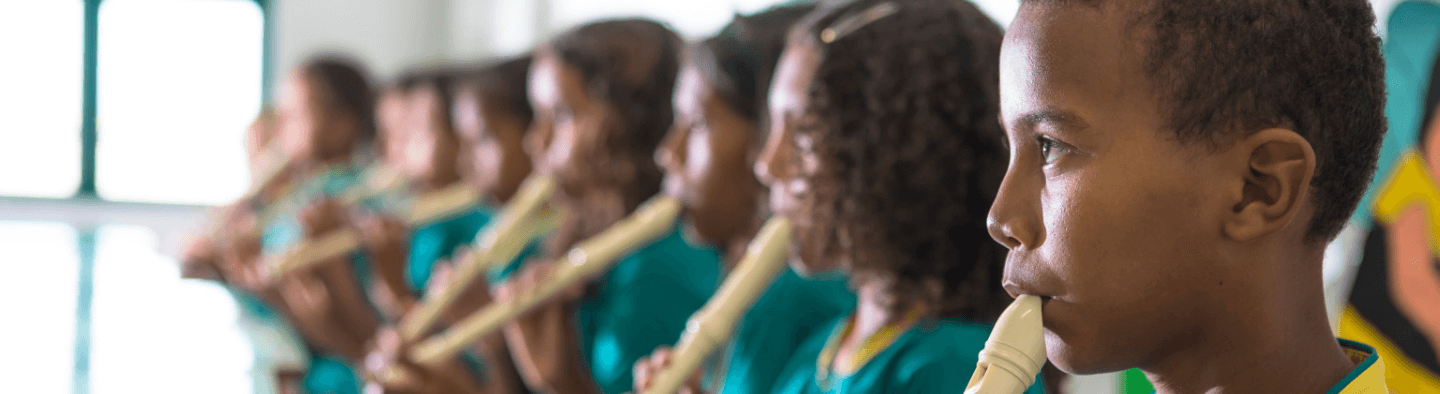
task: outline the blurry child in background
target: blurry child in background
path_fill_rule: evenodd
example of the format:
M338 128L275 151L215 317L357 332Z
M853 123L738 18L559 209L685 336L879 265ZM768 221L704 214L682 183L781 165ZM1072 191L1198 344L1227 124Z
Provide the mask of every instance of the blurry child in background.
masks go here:
M1002 31L971 3L948 0L885 1L863 0L824 7L806 17L792 33L776 74L769 101L772 134L754 170L770 187L771 209L795 223L792 264L802 273L847 272L859 301L850 315L829 324L798 347L773 389L774 393L950 393L965 388L997 313L1010 301L999 285L1005 251L987 239L985 215L1003 176L1006 155L998 122L997 63Z
M558 184L557 197L568 214L560 229L549 237L544 261L529 261L523 270L495 290L500 303L531 291L553 271L555 262L573 245L610 227L660 191L661 173L652 156L673 120L671 101L682 42L665 26L645 19L622 19L591 23L567 31L536 50L530 73L530 100L537 116L527 142L537 173L554 176ZM716 288L720 265L716 252L696 248L683 241L678 224L668 235L621 258L590 286L564 294L506 326L503 332L527 383L535 390L555 393L626 392L632 387L632 364L657 347L676 342L688 316L704 303Z
M283 199L284 207L304 207L295 211L274 213L279 219L266 225L260 238L240 241L232 258L262 279L255 291L266 295L292 319L313 348L314 358L304 383L309 393L358 393L358 379L350 366L360 361L378 323L375 309L367 299L364 289L370 278L368 266L347 256L283 278L267 278L260 258L277 256L304 239L313 239L335 230L341 225L345 210L326 198L340 194L362 182L361 157L367 156L375 132L372 95L366 77L352 61L327 57L313 60L303 65L285 81L278 100L277 117L280 124L278 140L292 167L306 180Z
M748 16L739 16L714 36L692 46L688 52L674 93L676 121L656 155L665 172L664 193L683 201L687 238L722 250L726 272L732 272L763 221L769 217L768 193L753 171L755 160L764 144L768 94L773 73L790 27L814 7L810 6L785 6ZM703 390L699 371L688 390L692 392L768 394L788 359L802 341L835 318L853 309L855 301L843 276L803 278L787 268L754 305L738 325L729 346L720 351L724 359L714 368L707 370ZM635 363L635 392L643 391L670 360L670 350L664 347L653 356Z
M490 64L475 70L462 70L446 77L449 81L444 89L426 89L443 86L437 82L415 84L410 97L415 109L411 124L405 157L432 158L444 156L449 158L449 174L437 170L445 163L437 159L410 160L404 167L421 179L435 179L452 174L481 193L485 201L476 209L415 228L410 236L404 274L413 304L426 290L435 291L447 284L445 278L451 270L448 260L457 248L473 243L477 234L492 218L495 207L505 204L530 172L529 156L524 152L522 141L532 117L526 93L526 78L530 62L528 56ZM496 335L483 339L470 350L480 358L470 360L487 392L506 393L524 391L502 337ZM445 385L456 379L456 369L448 366L417 366L400 359L410 344L403 344L392 330L386 330L374 357L389 364L400 363L415 374L410 381L389 390L413 392L446 392ZM467 290L457 303L442 316L441 328L488 303L490 296L483 280L479 280Z

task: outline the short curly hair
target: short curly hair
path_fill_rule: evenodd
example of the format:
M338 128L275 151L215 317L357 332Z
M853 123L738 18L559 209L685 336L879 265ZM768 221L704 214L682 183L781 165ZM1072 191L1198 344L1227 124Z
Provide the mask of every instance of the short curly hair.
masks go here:
M1309 242L1327 242L1336 236L1358 204L1373 176L1387 123L1384 113L1385 99L1384 65L1378 36L1374 33L1375 14L1366 0L1214 0L1200 1L1152 0L1134 12L1130 27L1146 38L1146 54L1142 65L1166 115L1166 127L1183 143L1203 142L1216 144L1219 136L1256 132L1270 127L1289 127L1306 139L1315 151L1318 163L1311 183L1316 210L1305 235ZM1028 3L1081 4L1099 8L1104 0L1024 0Z
M789 44L814 49L821 58L808 95L810 102L799 132L814 135L814 151L821 163L817 172L810 174L818 228L835 228L825 247L848 256L852 278L875 278L886 284L892 313L923 306L932 317L992 320L1009 300L1000 285L1006 251L987 237L986 216L1003 177L1008 157L998 116L998 57L1003 31L971 3L949 0L859 0L818 10L799 24ZM892 7L894 12L874 18L877 7Z

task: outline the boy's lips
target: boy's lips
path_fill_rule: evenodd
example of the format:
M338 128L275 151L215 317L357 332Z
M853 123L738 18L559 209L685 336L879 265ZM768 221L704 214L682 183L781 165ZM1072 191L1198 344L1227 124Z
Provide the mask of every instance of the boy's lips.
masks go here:
M1008 279L1004 281L1002 286L1012 298L1016 298L1020 295L1032 295L1041 297L1042 303L1046 303L1055 297L1055 293L1041 290Z

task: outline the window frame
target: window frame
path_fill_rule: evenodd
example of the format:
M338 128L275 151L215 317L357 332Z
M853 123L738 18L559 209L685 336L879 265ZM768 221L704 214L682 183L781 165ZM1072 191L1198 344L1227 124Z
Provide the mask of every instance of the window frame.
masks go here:
M79 260L75 323L74 362L72 389L77 394L90 392L91 319L93 311L94 275L98 232L101 226L112 224L138 224L153 229L161 240L174 239L191 232L208 209L204 205L110 201L104 198L96 190L96 150L100 131L97 127L99 12L104 0L80 0L83 8L82 100L80 136L81 152L80 180L74 193L68 197L26 197L0 194L0 220L39 221L65 223L75 228ZM272 0L225 0L253 2L260 9L262 19L261 68L261 106L271 104L273 96L272 82L274 70L274 25Z
M99 11L104 0L81 0L84 4L83 33L84 40L81 127L81 171L79 183L75 192L68 200L106 201L98 192L96 185L97 173L96 158L99 130L97 130L98 96L98 43ZM269 81L273 80L273 19L271 13L271 0L225 0L253 2L260 9L262 17L261 106L270 105L272 98L272 87Z

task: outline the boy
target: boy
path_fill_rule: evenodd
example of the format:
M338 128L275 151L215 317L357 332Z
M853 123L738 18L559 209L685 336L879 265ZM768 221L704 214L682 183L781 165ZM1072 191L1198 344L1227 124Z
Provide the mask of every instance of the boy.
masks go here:
M1321 262L1325 244L1336 235L1369 183L1385 128L1383 66L1369 5L1363 0L1288 2L1265 0L1159 1L1120 0L1104 1L1025 0L1005 40L1001 56L1001 115L1012 152L1009 169L990 213L990 235L1010 249L1003 284L1010 293L1043 296L1047 358L1065 372L1085 374L1139 367L1162 393L1240 392L1267 393L1384 392L1383 367L1368 345L1335 339L1327 323L1322 293Z

